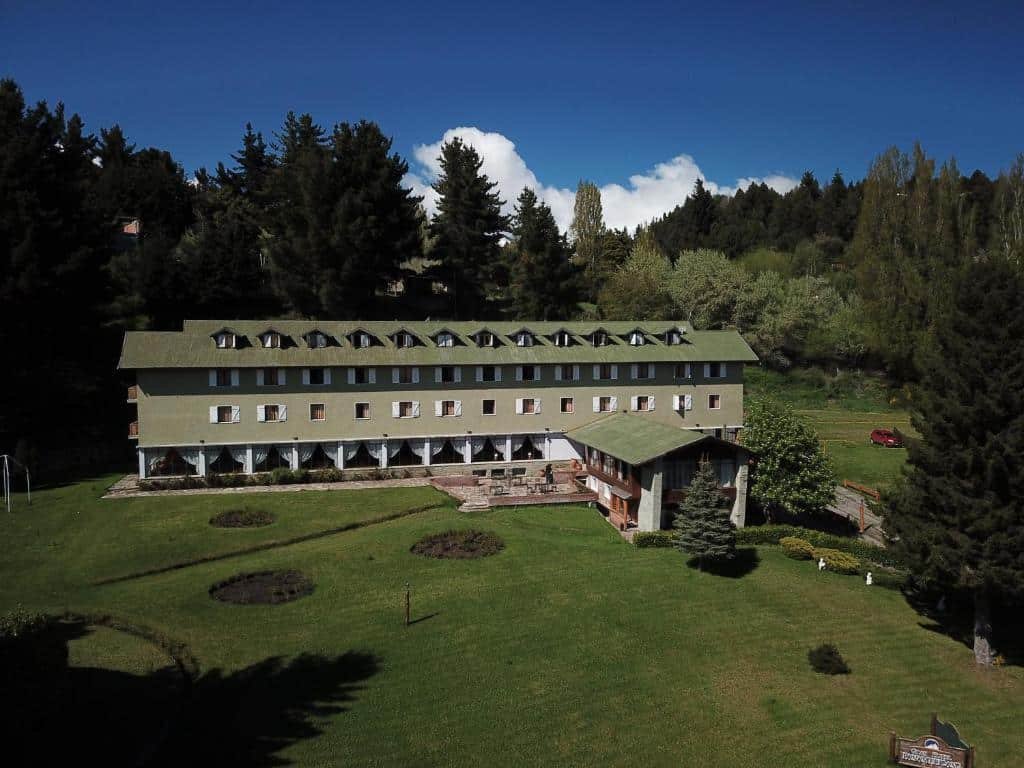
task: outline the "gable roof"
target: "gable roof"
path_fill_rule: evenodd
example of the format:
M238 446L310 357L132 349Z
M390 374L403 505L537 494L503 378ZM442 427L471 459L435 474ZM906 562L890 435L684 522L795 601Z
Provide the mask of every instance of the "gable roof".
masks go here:
M672 451L705 440L715 440L715 438L695 430L675 427L640 416L623 413L616 413L567 432L566 436L573 440L606 453L634 465L644 464Z
M227 326L240 338L256 336L270 325L284 336L296 338L311 330L311 320L255 320L186 320L180 332L127 331L119 365L123 369L210 367L260 367L270 365L362 366L381 365L613 363L652 362L757 362L757 357L736 330L694 331L681 321L643 321L643 327L652 335L674 327L685 327L687 344L666 345L660 337L648 336L647 343L636 347L614 341L603 347L594 347L588 343L559 347L548 337L561 328L579 337L594 327L594 322L545 322L415 321L315 321L317 329L339 342L322 349L296 345L281 348L243 347L229 350L217 349L210 336ZM423 340L444 329L452 332L461 343L447 349L431 345L400 349L393 343L392 334L403 328ZM606 321L600 326L612 336L633 330L638 324L634 321ZM373 346L356 350L349 341L351 333L364 330L378 341ZM484 328L495 334L499 343L494 347L478 347L471 337ZM512 336L521 329L535 334L533 346L517 347Z

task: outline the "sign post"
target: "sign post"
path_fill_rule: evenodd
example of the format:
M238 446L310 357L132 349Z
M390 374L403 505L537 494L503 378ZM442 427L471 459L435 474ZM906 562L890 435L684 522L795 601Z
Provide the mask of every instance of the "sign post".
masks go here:
M900 737L894 732L890 733L889 753L890 761L898 765L922 768L975 768L975 750L961 739L955 727L951 724L942 722L933 713L931 725L931 734L914 739Z

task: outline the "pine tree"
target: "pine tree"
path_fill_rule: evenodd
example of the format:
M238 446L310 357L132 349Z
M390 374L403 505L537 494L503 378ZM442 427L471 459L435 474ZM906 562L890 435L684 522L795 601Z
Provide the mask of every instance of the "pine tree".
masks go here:
M896 546L906 556L913 572L936 587L968 597L974 605L974 650L978 664L993 663L992 624L992 606L1019 604L1024 597L1024 342L1024 281L1015 265L998 256L991 263L975 262L958 274L950 308L932 329L933 341L916 394L913 422L921 437L909 443L909 472L888 505L887 528L899 537Z
M676 547L682 552L696 558L700 568L707 562L719 562L734 559L736 552L735 529L731 521L729 509L722 506L722 498L711 462L703 460L688 489L673 523Z
M574 312L578 298L578 277L569 256L570 248L559 231L549 206L537 200L536 193L525 187L518 199L512 226L513 241L511 247L510 284L513 315L519 318L549 320L570 318Z
M501 212L503 203L495 189L497 185L481 172L482 160L474 148L464 144L458 137L442 146L440 159L441 175L433 186L439 197L437 207L431 226L431 233L435 239L432 257L440 260L440 270L448 281L453 305L452 311L455 318L482 317L493 272L501 257L500 242L510 222Z

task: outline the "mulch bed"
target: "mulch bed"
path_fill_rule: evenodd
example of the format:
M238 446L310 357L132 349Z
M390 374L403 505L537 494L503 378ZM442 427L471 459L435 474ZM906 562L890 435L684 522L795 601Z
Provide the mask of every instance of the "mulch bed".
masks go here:
M273 514L262 510L234 509L221 512L209 520L211 526L225 528L245 528L262 527L272 524L276 519Z
M312 593L314 589L314 583L301 572L296 570L268 571L239 574L211 586L209 593L211 597L219 601L237 604L278 604L298 599Z
M475 559L497 554L505 547L503 540L492 533L474 530L453 530L424 537L411 547L411 552L428 557L446 559Z

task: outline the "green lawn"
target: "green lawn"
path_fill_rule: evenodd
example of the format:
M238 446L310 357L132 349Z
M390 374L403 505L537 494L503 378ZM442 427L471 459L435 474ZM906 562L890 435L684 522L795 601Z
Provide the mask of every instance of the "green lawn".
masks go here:
M846 374L839 377L831 377L819 371L796 371L785 374L751 367L746 374L746 395L769 395L788 404L815 429L835 464L839 477L877 488L888 486L897 480L906 461L906 449L887 449L872 445L869 440L870 432L876 428L896 428L913 435L909 412L891 404L892 396L880 379L862 375Z
M280 530L297 531L445 499L431 488L98 501L104 480L39 493L31 509L18 496L14 514L3 517L4 554L0 555L0 610L20 602L31 608L111 613L187 642L203 669L188 708L188 734L163 752L169 765L203 756L210 762L347 766L492 765L850 766L883 766L889 730L915 736L926 730L932 710L957 723L986 768L1017 766L1024 751L1024 670L1013 666L978 672L969 649L934 631L897 594L787 559L775 548L761 548L759 566L741 579L697 573L672 550L633 550L590 508L503 508L467 516L450 504L413 516L291 546L101 587L91 585L99 577L231 547L279 531L215 531L205 523L212 512L244 501L278 513ZM313 596L281 606L228 606L209 599L208 585L235 572L264 568L301 568L317 585ZM425 533L470 526L495 531L508 545L498 556L476 561L433 561L410 554L409 547ZM143 672L155 662L98 634L75 641L74 662ZM810 645L834 640L854 670L847 678L825 678L810 671L805 656ZM414 626L403 627L403 584L411 582Z

